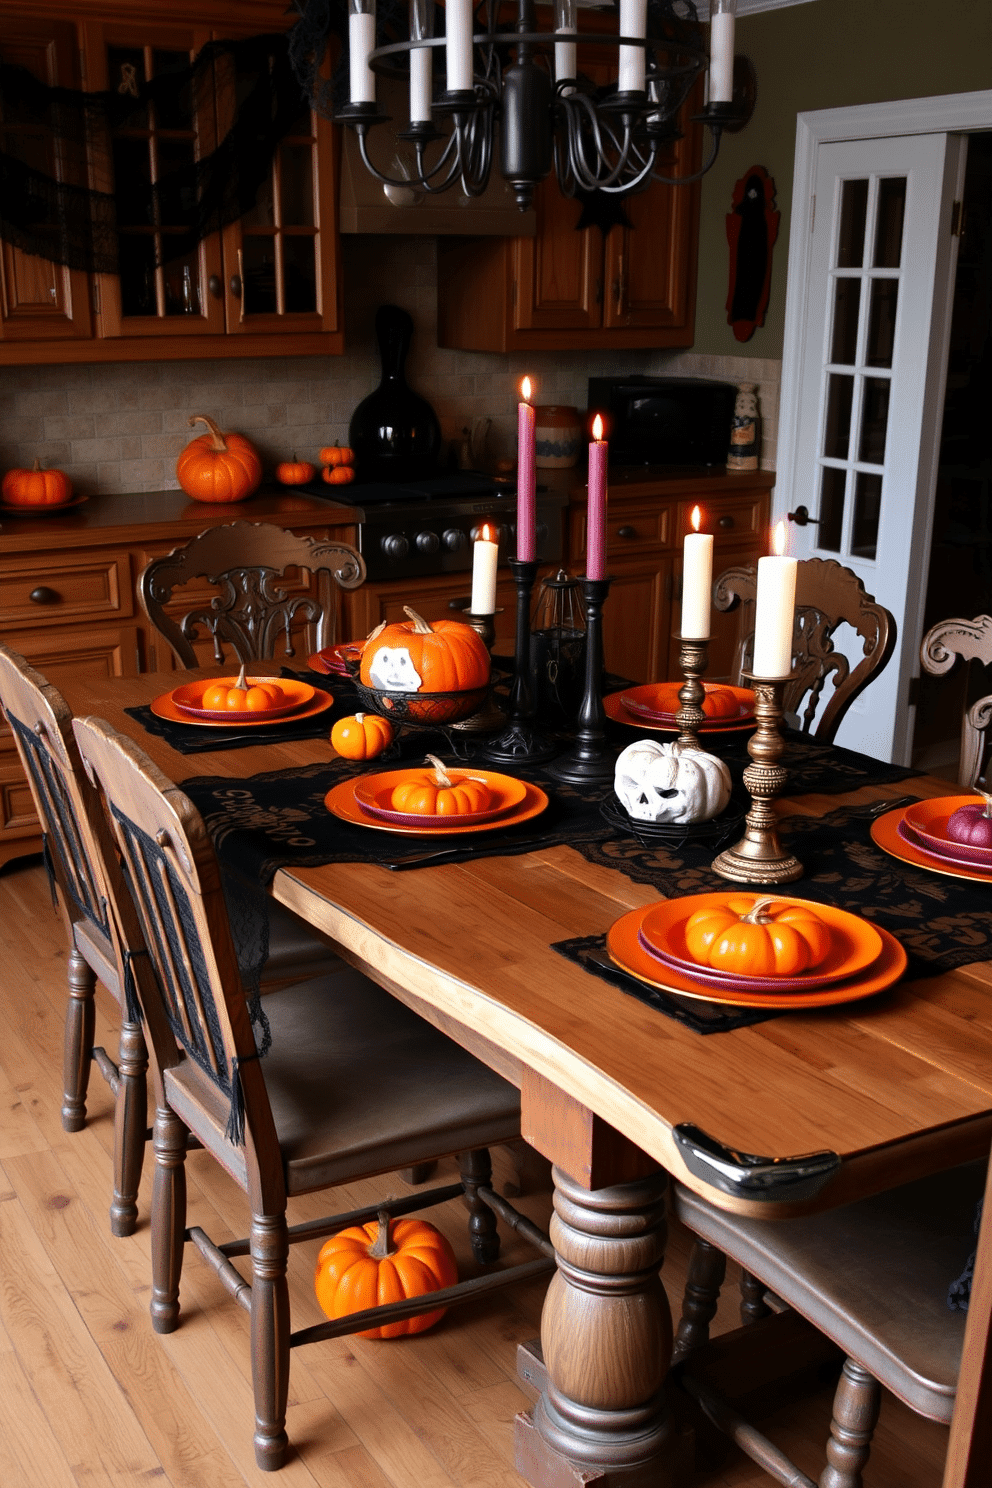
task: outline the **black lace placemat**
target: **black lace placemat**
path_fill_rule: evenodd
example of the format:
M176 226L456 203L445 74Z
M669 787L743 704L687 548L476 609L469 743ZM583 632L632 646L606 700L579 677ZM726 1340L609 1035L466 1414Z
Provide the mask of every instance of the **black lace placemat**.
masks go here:
M357 694L347 681L312 672L294 672L284 667L279 670L280 676L296 678L333 695L334 706L309 720L277 722L262 727L252 726L241 729L226 727L204 727L161 719L146 705L125 709L149 734L163 738L173 749L184 755L220 751L327 736L334 721L355 712L358 705Z

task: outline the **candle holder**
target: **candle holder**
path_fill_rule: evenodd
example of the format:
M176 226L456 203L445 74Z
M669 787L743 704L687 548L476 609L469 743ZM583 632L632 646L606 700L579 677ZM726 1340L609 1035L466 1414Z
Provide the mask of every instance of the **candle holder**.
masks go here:
M548 773L557 779L575 784L612 782L615 774L615 758L612 750L607 748L602 692L603 651L602 625L602 610L612 582L609 577L597 580L582 576L580 580L587 619L587 642L584 695L578 714L575 746L567 755L550 767Z
M708 663L708 649L711 637L684 637L676 631L672 638L680 642L679 665L686 679L678 693L681 706L675 716L680 732L678 742L685 746L699 749L703 748L699 735L699 727L706 720L702 705L705 695L704 685L698 680L706 670Z
M787 769L778 763L784 748L781 730L784 689L794 674L772 679L755 677L753 673L745 672L754 690L757 727L747 746L752 762L744 771L743 780L751 796L752 806L747 815L745 834L736 844L720 853L712 864L713 872L731 881L765 886L792 882L803 876L803 866L795 856L783 849L778 835L777 820L772 803L781 792L787 779Z
M480 751L480 756L498 763L538 763L553 758L555 747L548 737L537 732L533 725L535 710L535 691L532 674L530 635L530 614L531 594L539 566L536 560L528 561L511 558L509 564L517 592L514 675L509 700L509 727Z
M480 710L461 721L450 726L454 729L466 733L492 733L506 723L506 715L496 703L490 690L484 705ZM491 655L495 637L495 615L498 611L488 614L479 614L466 610L461 610L462 619L478 633Z

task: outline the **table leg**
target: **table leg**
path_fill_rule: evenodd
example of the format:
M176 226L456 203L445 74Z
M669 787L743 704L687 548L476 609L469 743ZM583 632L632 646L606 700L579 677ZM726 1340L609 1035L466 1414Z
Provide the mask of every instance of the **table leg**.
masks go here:
M544 1305L541 1341L547 1375L544 1390L530 1417L517 1417L517 1469L536 1488L552 1488L595 1483L610 1488L663 1488L673 1480L674 1434L661 1390L673 1350L671 1313L659 1275L666 1241L665 1174L660 1171L629 1182L588 1190L556 1166L554 1212L550 1231L559 1263Z

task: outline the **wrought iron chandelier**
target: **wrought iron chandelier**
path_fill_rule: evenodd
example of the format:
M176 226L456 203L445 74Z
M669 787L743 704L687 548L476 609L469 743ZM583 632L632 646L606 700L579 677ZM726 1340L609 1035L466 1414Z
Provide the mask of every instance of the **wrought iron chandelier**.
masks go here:
M534 0L516 0L516 22L508 24L506 0L447 0L442 10L431 0L409 0L409 39L383 42L377 35L376 0L348 0L348 102L336 107L333 119L354 129L365 168L385 185L439 193L458 185L466 196L478 196L486 189L495 157L498 126L500 168L522 210L529 208L535 187L554 169L563 195L600 191L620 196L646 188L653 179L679 185L697 180L715 163L723 128L742 122L733 102L735 0L710 0L710 49L692 0L619 0L619 34L578 29L577 0L553 0L554 30L537 30ZM415 174L392 178L372 162L369 137L372 127L387 120L376 103L376 76L409 78L409 126L398 135L415 151ZM710 147L700 170L680 177L667 177L655 168L659 151L679 137L676 118L702 71L708 70L708 101L691 121L710 130ZM617 49L616 82L597 87L582 72L578 55L587 46ZM434 90L435 64L443 61L443 87ZM444 35L434 35L443 17Z

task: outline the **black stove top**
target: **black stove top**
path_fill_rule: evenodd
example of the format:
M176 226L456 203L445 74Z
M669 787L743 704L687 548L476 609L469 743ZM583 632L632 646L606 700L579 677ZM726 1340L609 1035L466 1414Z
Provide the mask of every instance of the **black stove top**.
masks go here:
M309 494L345 504L363 507L391 505L411 505L428 502L450 502L507 497L515 498L515 483L497 480L490 476L468 471L408 482L368 483L354 483L347 485L328 485L322 479L299 488Z

